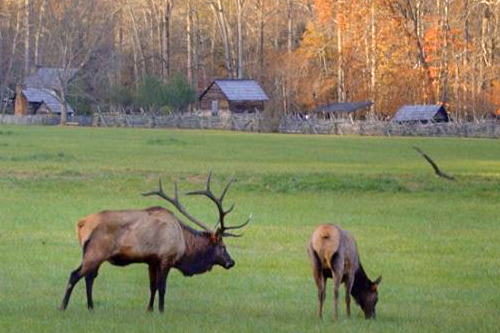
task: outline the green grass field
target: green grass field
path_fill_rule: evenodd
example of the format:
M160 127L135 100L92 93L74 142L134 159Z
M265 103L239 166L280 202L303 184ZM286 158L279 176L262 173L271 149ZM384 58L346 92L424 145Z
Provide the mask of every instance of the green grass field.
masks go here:
M9 332L418 332L493 332L499 327L500 291L498 284L500 272L500 143L494 140L435 138L389 138L254 134L233 132L0 126L0 332ZM207 274L186 278L176 271L169 275L165 314L145 312L149 291L146 265L135 265L120 269L104 263L94 286L95 311L86 310L84 280L76 286L67 311L58 311L69 273L80 264L81 252L76 239L75 222L82 216L105 209L141 208L166 203L152 197L144 198L139 194L156 188L158 178L162 177L165 189L171 193L176 179L182 191L203 187L208 170L214 171L214 189L219 191L232 174L237 179L229 191L226 204L236 203L236 210L228 216L228 223L242 223L251 212L255 218L242 238L225 241L237 266L227 272L218 266ZM372 280L382 273L377 321L365 321L357 305L350 320L346 315L341 291L340 322L332 322L333 285L329 283L323 322L317 320L317 296L305 248L313 228L321 222L333 222L351 231L357 240L363 266ZM202 198L183 197L183 201L192 214L209 223L215 223L215 209ZM429 165L411 148L415 144L431 155L444 171L455 176L459 181L451 182L434 176Z

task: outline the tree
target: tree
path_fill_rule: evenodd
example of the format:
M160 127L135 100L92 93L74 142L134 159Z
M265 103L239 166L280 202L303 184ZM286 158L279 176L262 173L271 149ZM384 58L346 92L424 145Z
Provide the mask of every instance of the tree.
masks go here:
M82 71L91 60L95 59L99 52L103 52L107 48L102 44L106 41L106 33L110 31L114 17L118 10L113 11L105 5L94 0L69 0L62 2L51 0L48 11L50 15L47 20L51 32L51 36L46 45L46 50L51 50L50 59L55 67L60 68L59 75L60 85L57 89L58 96L63 106L61 114L61 125L65 125L67 120L67 97L70 86L75 77L75 72L79 72L81 77L86 75Z

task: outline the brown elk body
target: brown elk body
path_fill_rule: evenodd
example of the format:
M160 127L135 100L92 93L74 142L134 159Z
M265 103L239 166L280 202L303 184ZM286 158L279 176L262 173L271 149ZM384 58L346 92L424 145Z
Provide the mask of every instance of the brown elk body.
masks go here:
M352 295L356 302L362 309L366 319L376 317L375 307L378 300L378 294L377 287L381 280L381 276L374 282L369 280L360 262L357 247L354 239L349 232L334 225L326 224L317 227L312 234L308 247L308 253L311 261L314 279L318 289L318 299L319 305L318 314L321 319L322 315L323 306L326 294L326 284L327 278L332 278L334 283L334 314L336 321L338 318L338 304L339 288L341 283L345 283L346 293L345 298L347 314L350 317L350 296Z
M187 213L178 200L176 186L175 199L169 198L160 187L159 191L151 192L144 195L156 194L174 204L183 215L206 230L202 231L193 229L182 222L171 211L161 207L153 207L142 210L105 211L87 216L77 222L77 231L80 244L83 248L83 257L81 265L71 273L64 297L60 309L66 309L73 289L77 282L84 276L86 282L87 304L89 310L93 308L92 292L93 282L102 263L107 261L114 265L123 266L133 263L146 263L149 269L150 287L150 299L147 309L152 311L157 290L159 295L159 310L164 311L164 298L166 290L166 281L170 270L175 267L186 276L190 276L210 271L214 265L219 265L227 269L231 268L235 263L226 250L223 240L223 236L237 236L227 232L227 230L240 228L248 223L250 219L241 225L234 227L224 227L224 217L232 208L227 211L222 210L222 200L230 183L225 187L223 195L219 198L215 198L210 190L210 175L207 184L207 190L188 193L206 195L217 204L220 213L219 226L215 231L211 231L201 222Z

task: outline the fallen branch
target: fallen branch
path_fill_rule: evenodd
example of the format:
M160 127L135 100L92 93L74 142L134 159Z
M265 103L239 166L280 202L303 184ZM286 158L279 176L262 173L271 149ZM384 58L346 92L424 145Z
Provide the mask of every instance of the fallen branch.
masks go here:
M413 146L414 149L422 155L424 159L425 159L430 163L434 170L437 176L444 178L451 181L455 181L456 180L454 177L447 174L441 171L437 165L427 154L417 147L415 146Z

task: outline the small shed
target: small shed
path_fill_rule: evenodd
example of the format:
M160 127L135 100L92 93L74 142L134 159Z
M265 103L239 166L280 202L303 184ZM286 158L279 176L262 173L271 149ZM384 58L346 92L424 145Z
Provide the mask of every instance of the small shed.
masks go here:
M62 112L62 103L53 90L40 88L32 88L32 87L23 89L19 87L17 88L15 102L15 114L19 116L29 115L52 114L60 115ZM74 111L71 106L67 104L67 114L71 116L74 115Z
M316 115L321 116L326 119L346 119L344 118L357 119L362 118L366 112L371 106L373 102L343 102L341 103L332 103L320 106L314 109L313 111Z
M262 112L265 107L264 103L270 99L258 83L254 80L242 79L217 79L212 82L202 93L199 97L199 109L204 114L219 115L219 113L245 113Z
M65 70L61 68L39 67L36 72L25 79L23 85L16 88L16 92L14 109L14 113L19 116L39 114L55 114L59 115L62 113L63 103L57 94L63 88L63 82L70 82L77 74L77 69L69 69ZM74 115L74 111L72 107L66 103L67 114L70 116Z
M449 122L450 119L444 105L403 105L397 112L394 116L392 120L393 122L404 123L418 123L441 122Z

